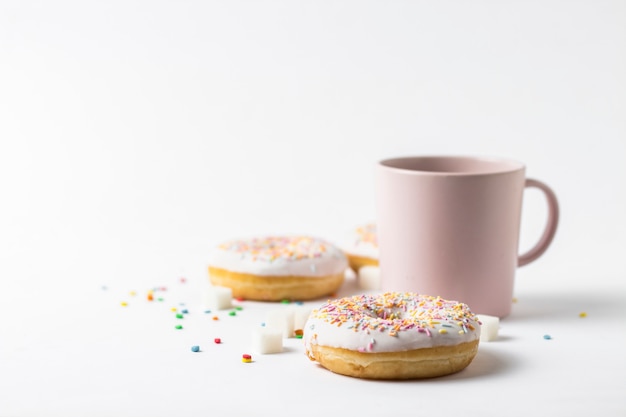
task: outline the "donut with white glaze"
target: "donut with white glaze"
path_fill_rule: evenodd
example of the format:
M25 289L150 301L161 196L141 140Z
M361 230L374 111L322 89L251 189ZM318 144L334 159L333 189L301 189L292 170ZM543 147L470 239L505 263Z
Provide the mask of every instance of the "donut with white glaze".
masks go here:
M325 240L308 236L264 236L229 241L219 244L210 254L208 270L210 281L213 285L226 287L232 289L233 297L259 301L302 300L310 300L335 293L343 283L348 264L347 259L342 250Z
M465 304L440 298L412 293L400 293L389 292L376 295L359 295L329 301L311 312L304 329L305 350L308 358L335 373L360 378L393 380L427 378L447 375L460 371L468 366L476 355L480 338L481 324L477 317Z
M377 229L375 223L367 223L358 226L349 232L343 247L349 262L351 268L357 273L363 266L371 266L378 267L379 263L379 254L377 234Z

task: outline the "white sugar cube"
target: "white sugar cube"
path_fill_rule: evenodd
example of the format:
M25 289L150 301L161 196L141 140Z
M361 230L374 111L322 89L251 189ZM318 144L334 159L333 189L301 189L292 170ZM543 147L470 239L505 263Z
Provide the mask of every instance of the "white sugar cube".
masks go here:
M487 315L481 314L477 314L478 318L482 324L481 329L480 342L488 342L496 340L498 336L499 326L499 318L494 316Z
M311 308L301 306L294 308L294 330L303 330L307 320L311 312Z
M208 286L203 295L203 302L206 308L220 310L227 309L232 307L232 291L230 288L218 286Z
M358 278L357 283L360 288L366 290L376 290L380 289L380 268L376 266L364 266L359 269L358 274Z
M289 338L294 336L295 326L295 318L294 309L290 306L285 308L272 310L267 313L265 323L266 327L280 331L285 338Z
M283 349L283 334L280 329L264 327L259 327L253 331L252 338L252 349L257 352L263 354L280 353Z

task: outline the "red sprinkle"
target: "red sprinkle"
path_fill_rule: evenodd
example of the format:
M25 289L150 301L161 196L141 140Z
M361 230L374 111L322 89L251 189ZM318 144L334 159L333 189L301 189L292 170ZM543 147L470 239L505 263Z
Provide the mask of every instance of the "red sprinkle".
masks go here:
M251 359L252 357L251 355L247 354L243 354L242 357L244 359Z
M221 339L219 338L215 338L214 341L216 344L220 344L221 343Z

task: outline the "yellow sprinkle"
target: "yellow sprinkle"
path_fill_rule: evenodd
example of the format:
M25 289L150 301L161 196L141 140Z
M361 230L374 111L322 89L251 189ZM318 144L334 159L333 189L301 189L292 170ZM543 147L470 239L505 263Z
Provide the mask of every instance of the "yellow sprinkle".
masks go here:
M121 301L121 306L124 307L128 306L128 303L124 301L122 303Z
M583 318L587 317L587 313L585 312L581 312L580 314L579 312L579 317L582 318Z
M170 310L173 312L176 312L177 310L177 308L176 307L172 307Z
M131 297L132 295L133 297L136 296L137 293L135 291L132 291L129 293Z
M439 329L439 333L442 334L447 334L448 332L447 330L442 328L443 329Z

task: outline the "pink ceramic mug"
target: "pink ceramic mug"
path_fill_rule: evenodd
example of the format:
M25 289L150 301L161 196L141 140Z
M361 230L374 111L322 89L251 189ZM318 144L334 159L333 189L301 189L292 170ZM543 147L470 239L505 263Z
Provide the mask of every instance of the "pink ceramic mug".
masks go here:
M541 256L551 243L557 228L559 209L555 193L543 182L525 178L525 167L522 163L504 159L452 156L420 156L388 159L379 162L377 169L377 220L381 289L387 291L412 291L467 303L474 312L502 317L510 314L512 304L515 268L529 263ZM523 191L525 187L536 187L544 193L549 209L547 225L538 243L525 254L518 256L518 248Z

